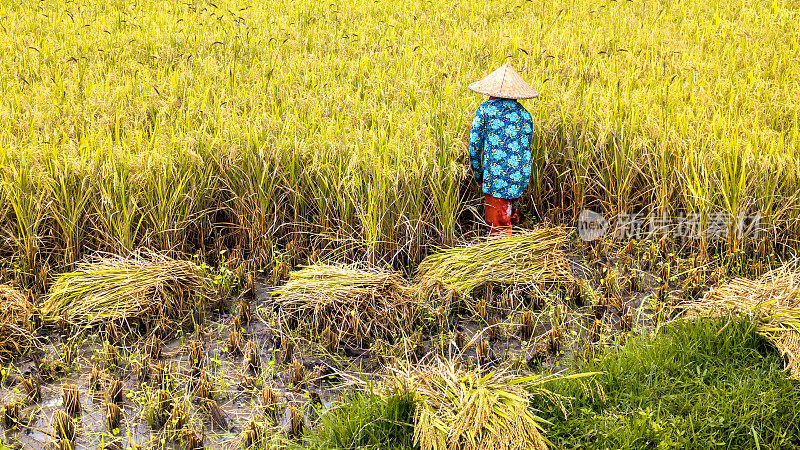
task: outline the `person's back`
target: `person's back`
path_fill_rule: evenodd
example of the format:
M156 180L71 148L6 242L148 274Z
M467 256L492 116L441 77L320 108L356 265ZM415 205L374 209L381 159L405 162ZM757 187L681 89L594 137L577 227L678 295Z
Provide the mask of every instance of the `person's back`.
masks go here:
M530 114L518 101L511 99L493 98L481 104L478 108L472 123L470 138L470 154L472 167L477 181L481 184L483 192L497 198L506 199L517 199L527 187L531 172L531 158L530 147L532 132L532 119Z

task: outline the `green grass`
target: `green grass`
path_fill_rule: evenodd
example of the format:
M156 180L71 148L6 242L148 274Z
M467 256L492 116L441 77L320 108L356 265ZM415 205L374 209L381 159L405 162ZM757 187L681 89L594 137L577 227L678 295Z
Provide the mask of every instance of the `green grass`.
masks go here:
M367 448L382 449L404 449L413 448L413 426L414 402L412 393L396 392L383 398L373 392L362 392L358 391L351 394L330 412L324 415L319 425L306 439L306 443L310 449L363 449Z
M744 322L726 324L717 320L687 323L676 323L663 328L657 336L631 340L616 353L607 355L596 361L575 364L574 371L602 371L596 379L605 392L605 398L588 392L576 382L563 382L549 387L558 392L575 397L565 416L552 405L539 404L544 416L550 420L547 437L559 448L626 449L659 448L797 448L800 444L800 384L787 378L780 356L756 331L751 324Z
M553 448L621 449L716 448L749 449L800 448L800 384L787 378L780 355L746 322L729 323L706 320L694 322L679 322L663 327L657 335L632 339L617 351L592 362L577 362L573 368L574 372L603 372L594 378L595 384L574 380L553 381L546 386L552 391L573 397L565 418L558 407L540 398L534 406L540 409L540 416L552 422L544 428ZM321 424L306 439L305 444L314 449L353 448L413 448L413 424L414 403L411 395L399 393L385 397L368 392L354 392L323 417ZM605 395L598 395L598 383Z

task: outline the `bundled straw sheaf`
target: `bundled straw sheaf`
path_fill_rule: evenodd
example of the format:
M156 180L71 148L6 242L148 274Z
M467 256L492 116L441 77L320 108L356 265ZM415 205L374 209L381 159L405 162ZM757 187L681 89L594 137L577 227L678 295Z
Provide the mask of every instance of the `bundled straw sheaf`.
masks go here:
M439 361L436 365L415 368L399 374L396 381L404 387L415 392L416 404L414 423L415 443L423 450L457 449L461 450L482 449L547 449L546 441L541 434L543 420L535 416L530 409L531 392L525 388L526 384L534 383L542 377L516 378L497 372L484 374L459 368L451 361Z
M7 285L0 285L0 361L23 354L33 346L35 339L32 318L34 311L34 306L23 293Z
M444 250L426 257L418 267L417 283L424 292L440 286L463 295L469 295L477 288L487 283L508 284L541 284L574 282L572 271L564 250L567 240L567 234L563 228L544 228L536 230L522 230L509 237L492 238L477 243Z
M410 332L417 316L419 302L413 291L397 273L376 269L365 269L349 266L321 265L309 266L291 273L289 281L281 288L273 292L275 301L282 311L295 321L301 330L312 331L318 335L333 332L338 343L350 346L362 347L379 338L392 339Z
M702 299L687 306L687 318L727 316L732 315L742 315L757 324L759 333L769 339L784 356L792 378L800 379L800 265L797 260L793 260L755 280L743 278L737 278L710 290Z
M189 261L176 260L157 254L147 253L128 258L109 256L80 264L75 272L65 273L56 277L41 310L44 319L48 321L62 320L75 326L90 326L109 322L123 324L133 320L149 321L169 321L182 322L190 318L190 312L203 307L210 291L208 281L200 267Z

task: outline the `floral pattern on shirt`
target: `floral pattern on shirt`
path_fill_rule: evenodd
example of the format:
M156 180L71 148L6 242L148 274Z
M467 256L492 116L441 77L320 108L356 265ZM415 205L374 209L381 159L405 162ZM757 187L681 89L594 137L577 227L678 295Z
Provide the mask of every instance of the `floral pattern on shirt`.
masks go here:
M483 192L498 198L512 199L519 198L528 185L531 172L531 161L530 148L532 133L532 119L530 114L517 100L505 99L492 99L480 104L472 122L469 145L471 164L476 180L483 185Z

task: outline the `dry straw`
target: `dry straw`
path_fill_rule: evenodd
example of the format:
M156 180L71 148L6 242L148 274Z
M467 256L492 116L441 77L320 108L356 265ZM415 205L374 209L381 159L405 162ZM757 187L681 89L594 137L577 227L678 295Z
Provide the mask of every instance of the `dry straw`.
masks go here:
M488 283L499 284L528 284L543 285L555 283L575 283L570 264L563 249L567 243L567 234L563 228L544 228L536 230L522 230L509 237L493 238L476 243L444 250L426 257L418 267L417 283L423 292L428 292L440 286L465 296L471 295L475 289Z
M797 260L793 260L755 280L738 278L714 288L705 294L703 298L686 306L687 318L741 315L757 324L759 333L767 338L784 356L792 378L800 379L800 265Z
M63 274L56 278L42 307L42 316L49 321L61 320L77 326L90 326L105 323L126 324L134 320L163 322L168 321L182 322L191 316L190 311L204 306L209 290L207 280L200 267L191 262L176 260L160 255L148 253L136 255L130 258L111 256L80 264L77 271Z
M312 330L318 336L324 333L326 329L336 330L338 343L361 348L379 338L387 338L410 332L419 311L419 302L414 290L405 284L401 276L395 273L378 269L364 269L351 266L338 266L321 264L307 267L291 273L289 281L273 293L275 301L282 311L298 324L301 330Z
M33 321L34 306L23 293L7 285L0 285L0 360L11 358L22 354L29 350L35 343Z
M518 378L502 372L491 372L486 374L465 370L452 361L440 359L435 364L410 368L392 375L392 384L414 392L417 404L414 420L415 443L423 450L460 449L547 449L547 441L542 434L545 421L532 413L530 402L535 395L554 402L563 409L562 397L546 389L544 384L555 379L587 377L595 374L535 376Z

